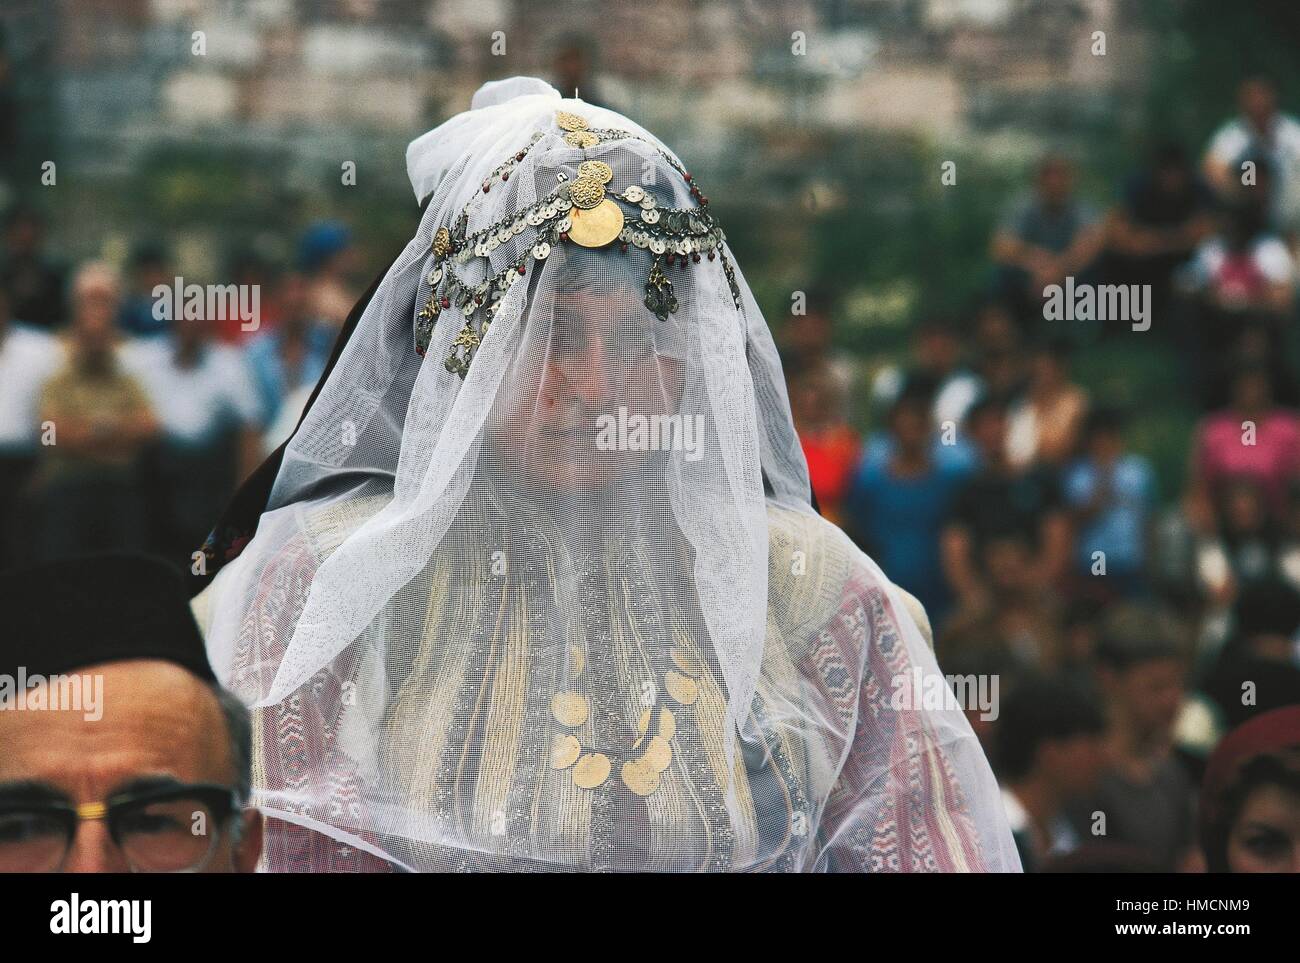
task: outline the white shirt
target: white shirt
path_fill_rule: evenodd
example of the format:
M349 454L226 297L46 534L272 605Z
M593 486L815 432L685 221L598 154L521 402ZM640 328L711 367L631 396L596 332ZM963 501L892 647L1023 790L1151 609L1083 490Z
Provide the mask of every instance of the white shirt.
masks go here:
M1273 284L1292 283L1295 275L1295 265L1289 249L1279 237L1265 235L1252 243L1250 253L1251 260L1264 279ZM1193 269L1195 277L1207 282L1216 277L1222 268L1227 257L1227 249L1222 239L1212 238L1203 243L1196 254Z
M1255 129L1240 117L1222 125L1211 138L1207 154L1215 161L1231 168L1252 148L1265 154L1276 165L1276 214L1285 228L1290 229L1300 226L1300 122L1289 115L1278 113L1275 118L1270 138L1263 140ZM1241 177L1241 170L1231 170L1235 177Z
M41 391L46 382L64 363L66 354L62 343L53 335L12 322L0 339L0 450L8 453L29 452L36 448L40 433L38 408Z
M225 345L205 344L196 364L190 368L177 365L175 343L169 338L132 339L122 345L119 356L123 369L137 378L149 398L166 440L193 445L202 445L233 425L253 426L259 417L258 397L251 375L238 351Z

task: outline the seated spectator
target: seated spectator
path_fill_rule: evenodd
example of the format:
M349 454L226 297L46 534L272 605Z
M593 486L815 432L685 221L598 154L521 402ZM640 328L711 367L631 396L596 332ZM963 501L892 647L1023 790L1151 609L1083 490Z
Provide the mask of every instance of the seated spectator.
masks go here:
M1008 529L984 540L975 560L987 588L984 593L967 596L943 625L938 636L940 663L945 664L954 657L976 657L997 660L1015 671L1056 671L1062 664L1063 639L1060 631L1062 620L1059 600L1053 592L1045 588L1035 567L1036 553L1028 535L1022 530Z
M1012 467L1007 456L1005 407L994 399L983 399L973 407L967 418L966 433L979 451L979 470L961 484L942 532L942 554L946 577L964 607L980 608L988 603L987 571L978 563L990 541L1009 533L1019 536L1031 547L1030 572L1041 587L1051 587L1064 573L1070 550L1069 524L1061 506L1059 487L1052 471L1040 467L1021 470Z
M1067 855L1079 847L1081 840L1066 816L1067 805L1094 790L1105 760L1104 747L1105 721L1090 697L1071 684L1045 678L1024 681L1004 699L1000 716L995 724L996 766L1008 817L1025 872L1038 872L1046 860Z
M7 631L0 636L0 674L24 687L0 696L0 872L252 872L261 851L261 814L244 808L251 789L251 725L247 708L217 684L178 572L143 556L107 555L64 561L0 574L0 609L6 613Z
M117 325L125 335L139 337L150 337L168 333L173 323L170 318L160 318L155 315L156 298L153 293L158 286L173 287L176 276L170 262L166 248L159 242L151 239L138 244L132 253L129 266L129 285L117 317Z
M1166 872L1188 867L1193 839L1193 779L1173 746L1173 732L1185 695L1186 652L1172 623L1152 609L1125 606L1113 609L1106 621L1098 651L1098 679L1108 710L1108 766L1095 793L1075 808L1074 821L1077 831L1087 832L1103 817L1105 838L1143 850Z
M1058 467L1075 454L1089 401L1087 392L1069 379L1069 347L1062 339L1040 341L1033 351L1030 361L1030 374L1025 393L1011 405L1009 412L1007 453L1012 465L1020 469L1039 462Z
M906 370L896 366L888 366L877 373L872 384L873 401L884 408L893 402L906 384L919 384L934 394L933 414L935 429L942 431L945 425L960 426L970 407L981 393L982 387L979 378L963 366L962 345L955 325L947 319L932 318L917 324L913 345L913 364Z
M860 459L861 439L844 417L844 408L837 384L824 363L800 371L790 376L790 397L793 418L808 466L810 481L822 515L839 524L843 517L843 502Z
M1258 159L1258 182L1256 186L1239 188L1228 204L1221 230L1209 236L1199 245L1189 266L1185 283L1190 289L1202 292L1209 308L1218 313L1217 323L1225 327L1233 316L1248 312L1267 312L1287 316L1294 308L1296 269L1292 255L1284 239L1271 227L1269 209L1272 173L1266 162Z
M5 290L0 287L0 568L26 554L25 537L18 532L25 515L25 494L39 451L40 422L37 407L44 384L63 363L62 349L55 337L42 330L17 323L12 319Z
M1083 454L1066 469L1063 478L1064 501L1071 512L1075 536L1075 569L1079 581L1090 588L1100 585L1103 595L1128 597L1144 593L1152 515L1156 496L1154 474L1144 457L1127 451L1123 437L1123 419L1115 409L1095 409L1085 421ZM1105 569L1098 575L1096 553L1101 552Z
M1271 709L1300 702L1300 655L1295 640L1300 634L1300 592L1286 583L1273 581L1257 583L1244 587L1234 603L1231 614L1231 637L1219 652L1213 654L1213 663L1201 687L1216 709L1224 724L1230 728Z
M1264 157L1277 174L1278 183L1270 205L1270 219L1288 234L1294 234L1300 221L1300 121L1278 109L1276 88L1269 78L1256 75L1243 80L1238 89L1239 115L1219 128L1210 140L1204 163L1205 174L1212 188L1225 198L1233 197L1243 178L1240 160L1244 157Z
M248 319L233 302L222 305L217 317L209 319L213 340L232 346L245 346L261 333L273 331L278 327L283 317L279 297L286 287L282 284L271 262L251 246L241 245L228 253L224 275L243 292L257 292L256 316Z
M1200 841L1205 864L1210 872L1249 873L1300 873L1300 706L1290 706L1261 715L1239 727L1223 739L1209 760L1201 793L1198 817Z
M1156 309L1167 304L1175 269L1189 258L1197 247L1213 230L1213 194L1203 182L1183 148L1176 143L1164 143L1154 150L1146 167L1130 177L1124 188L1121 202L1109 217L1108 241L1116 280L1122 283L1151 285Z
M949 592L942 572L939 547L940 529L965 471L936 462L930 454L932 397L927 390L906 389L890 409L888 424L892 454L882 460L864 456L846 503L846 529L896 583L919 598L935 624L940 622L949 602Z
M90 263L79 271L73 286L74 312L64 367L47 381L39 397L38 417L52 426L52 443L43 448L36 473L36 496L39 500L40 526L32 547L32 556L41 561L89 551L144 548L145 538L144 504L139 486L138 456L157 435L157 422L146 395L136 379L121 370L114 330L118 291L116 277L102 264Z
M62 264L44 253L45 221L34 208L20 204L9 209L4 222L4 246L0 256L0 286L8 290L12 315L17 320L35 327L51 330L64 325L67 315L65 299L66 271Z
M804 293L803 314L790 316L776 333L783 370L789 375L813 368L819 369L827 376L830 390L840 398L844 420L851 420L859 376L859 360L856 354L835 346L833 338L834 325L832 319L834 305L831 292L815 286Z
M307 284L311 314L328 330L331 342L342 327L359 293L356 278L360 258L350 230L339 221L322 221L312 225L304 232L299 245L299 265Z
M1246 362L1238 368L1231 381L1229 408L1205 417L1197 428L1192 451L1187 506L1188 518L1203 536L1219 530L1214 508L1228 479L1247 477L1259 484L1268 501L1269 511L1279 518L1286 518L1288 486L1300 473L1300 415L1275 403L1271 371L1266 365Z
M298 274L287 274L281 279L278 298L283 314L276 329L257 334L246 346L246 357L259 395L262 423L268 426L280 419L286 398L304 387L313 388L324 371L332 350L333 334L312 314L311 293L305 277ZM264 439L265 450L274 450L285 438Z
M1197 577L1203 592L1216 604L1229 606L1243 587L1265 582L1285 581L1300 589L1300 546L1281 521L1271 514L1265 493L1257 481L1247 477L1226 480L1221 489L1216 517L1218 524L1217 537L1201 539L1197 554Z
M1025 362L1024 336L1009 307L999 300L990 300L977 310L974 324L975 374L982 384L984 396L1008 402L1023 391L1027 377Z
M130 342L121 349L122 369L140 382L157 416L162 433L149 461L150 514L156 551L179 563L203 540L239 482L254 470L263 458L260 434L260 407L255 387L242 355L234 348L211 341L211 320L181 316L173 322L173 334Z
M1096 209L1074 196L1074 165L1061 155L1050 154L1039 162L1035 178L1035 189L1030 197L1016 201L995 233L992 244L992 258L1001 270L998 286L1001 293L1014 301L1021 313L1040 317L1044 287L1063 282L1068 275L1080 279L1099 257L1105 238L1103 224Z

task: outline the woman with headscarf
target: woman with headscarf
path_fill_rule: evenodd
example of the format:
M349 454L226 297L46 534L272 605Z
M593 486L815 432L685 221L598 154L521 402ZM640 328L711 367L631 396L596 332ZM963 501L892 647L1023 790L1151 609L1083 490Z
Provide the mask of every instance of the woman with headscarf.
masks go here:
M1200 803L1199 815L1201 846L1209 872L1251 873L1256 872L1300 872L1300 705L1268 711L1237 727L1220 742L1207 764Z
M1019 864L986 760L902 597L873 563L815 512L772 338L696 181L662 142L617 113L561 96L539 80L518 78L484 86L471 108L411 144L407 165L424 210L417 235L354 312L334 362L291 440L251 482L206 547L212 585L202 599L213 665L257 710L256 802L268 816L267 867L274 869L525 870L1018 870Z

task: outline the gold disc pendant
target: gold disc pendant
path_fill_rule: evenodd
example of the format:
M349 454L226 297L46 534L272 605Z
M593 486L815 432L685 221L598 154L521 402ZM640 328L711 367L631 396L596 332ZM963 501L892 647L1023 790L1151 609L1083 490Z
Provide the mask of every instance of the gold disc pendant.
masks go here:
M593 753L582 757L573 769L573 781L579 787L585 789L594 789L603 784L610 774L612 766L608 757L599 753Z
M620 207L608 197L588 211L577 207L572 208L569 215L571 224L568 234L570 240L579 245L589 248L603 247L617 238L624 227L624 216Z
M579 693L571 692L560 692L553 696L551 705L554 718L562 725L572 728L582 725L586 721L588 714L588 700Z
M696 701L698 694L698 686L694 679L674 671L669 671L665 676L665 688L672 699L682 705L691 705Z
M556 735L552 745L550 763L553 769L562 770L572 765L579 757L581 753L581 747L576 737L570 734Z
M672 751L669 742L660 736L653 736L645 752L639 761L656 773L661 773L668 768L672 759Z
M626 761L622 767L620 773L623 782L628 789L639 796L648 796L659 786L660 774L642 760Z

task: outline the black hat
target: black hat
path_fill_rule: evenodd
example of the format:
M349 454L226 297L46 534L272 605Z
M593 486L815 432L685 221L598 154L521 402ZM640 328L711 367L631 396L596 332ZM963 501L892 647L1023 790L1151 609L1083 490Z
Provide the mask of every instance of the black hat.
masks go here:
M15 674L20 666L29 674L55 675L102 663L131 659L155 659L175 663L206 682L216 682L200 631L189 608L187 591L180 572L164 561L135 554L103 554L73 558L0 573L0 673Z

